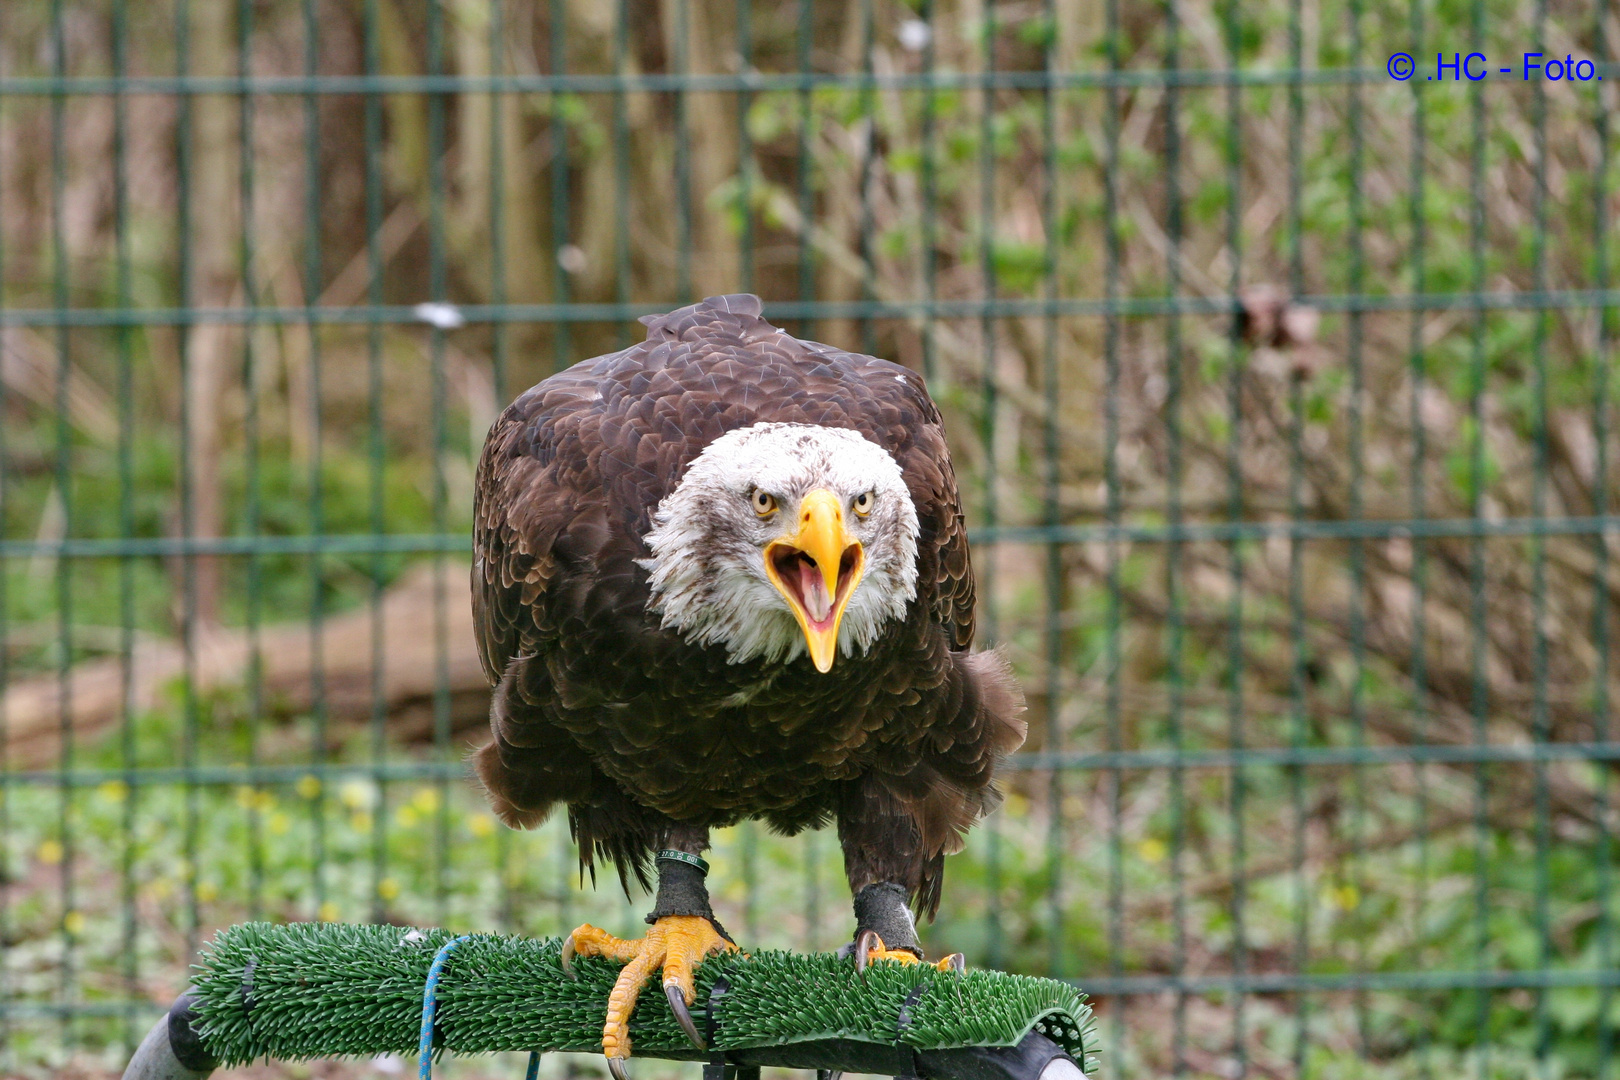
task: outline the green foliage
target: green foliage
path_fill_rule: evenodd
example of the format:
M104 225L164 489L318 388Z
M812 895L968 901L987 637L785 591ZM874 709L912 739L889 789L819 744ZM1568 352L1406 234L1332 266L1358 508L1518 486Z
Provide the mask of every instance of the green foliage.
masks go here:
M997 284L1010 293L1031 293L1046 276L1046 249L1044 244L1010 239L999 239L992 243L992 261Z

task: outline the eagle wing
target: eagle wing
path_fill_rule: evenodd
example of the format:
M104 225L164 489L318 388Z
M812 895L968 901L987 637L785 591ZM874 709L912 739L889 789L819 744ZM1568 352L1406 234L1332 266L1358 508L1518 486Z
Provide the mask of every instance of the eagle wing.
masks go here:
M933 549L932 588L923 591L931 596L934 619L944 628L954 649L965 650L972 644L975 629L974 612L976 599L965 520L940 416L924 392L921 397L926 406L926 418L914 432L914 448L899 461L918 506L930 508L920 541ZM918 488L925 488L926 494L920 500Z
M473 532L472 603L480 662L491 685L498 684L513 658L534 649L548 621L542 600L559 569L559 557L592 554L593 542L600 541L602 491L587 482L578 455L558 452L578 435L573 429L590 418L577 414L569 418L569 401L588 411L589 381L564 372L520 396L492 426L476 473ZM537 432L536 419L544 417L562 421Z

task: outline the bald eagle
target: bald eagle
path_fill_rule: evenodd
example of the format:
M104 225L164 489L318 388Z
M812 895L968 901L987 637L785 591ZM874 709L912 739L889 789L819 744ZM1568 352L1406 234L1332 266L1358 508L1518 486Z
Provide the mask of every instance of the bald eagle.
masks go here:
M657 892L646 938L624 941L586 924L569 936L562 956L601 955L627 962L604 1027L603 1046L616 1076L630 1050L627 1022L642 980L661 966L666 995L694 1043L692 967L710 952L736 947L712 914L704 884L709 829L757 818L784 835L836 822L855 908L854 962L921 960L910 904L930 918L939 904L944 858L996 800L994 769L1024 738L1022 695L998 652L972 652L974 587L962 512L941 419L920 378L902 366L794 337L763 319L758 297L732 294L645 319L646 341L555 374L515 399L491 428L477 469L472 590L480 660L493 688L490 743L475 754L474 767L498 816L511 827L534 827L562 803L585 871L605 861Z

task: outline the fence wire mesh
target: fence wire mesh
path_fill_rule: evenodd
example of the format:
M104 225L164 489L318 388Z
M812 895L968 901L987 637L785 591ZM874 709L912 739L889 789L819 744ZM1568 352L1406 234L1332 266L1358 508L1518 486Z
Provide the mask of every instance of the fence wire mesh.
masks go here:
M1008 803L951 863L943 915L926 939L981 964L1077 980L1100 1004L1104 1075L1612 1075L1616 1003L1611 623L1615 598L1611 375L1616 343L1614 114L1620 17L1612 0L1516 6L1484 0L784 0L156 0L31 0L0 7L0 1071L106 1073L185 983L185 963L211 928L246 918L388 920L552 935L589 918L632 927L643 903L578 886L564 829L501 830L464 778L488 703L473 647L465 582L472 463L495 411L546 372L633 341L636 317L721 291L755 290L788 329L920 369L947 415L976 545L983 636L1009 650L1030 693L1031 740L1007 774ZM738 828L719 838L716 906L750 944L830 949L849 933L836 843ZM1432 78L1434 53L1588 58L1602 81ZM1393 53L1417 57L1417 77L1390 78Z

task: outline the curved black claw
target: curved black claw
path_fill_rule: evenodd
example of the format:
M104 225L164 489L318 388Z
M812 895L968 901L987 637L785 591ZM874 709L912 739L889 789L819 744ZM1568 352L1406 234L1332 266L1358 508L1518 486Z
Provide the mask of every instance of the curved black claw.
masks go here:
M577 981L578 976L573 967L572 961L576 954L576 949L573 936L571 932L565 939L560 954L560 965L563 972L569 979Z
M854 959L856 971L864 977L865 972L870 962L870 953L875 949L880 951L884 948L884 944L880 936L874 931L870 929L863 929L858 933L854 942Z
M959 952L950 954L941 963L960 975L966 972L966 963L964 954Z
M664 990L674 1016L689 1039L698 1050L708 1050L708 1044L699 1032L689 1011L682 988L677 982L664 983Z
M624 1058L610 1057L606 1058L609 1070L614 1080L630 1080L628 1070Z

